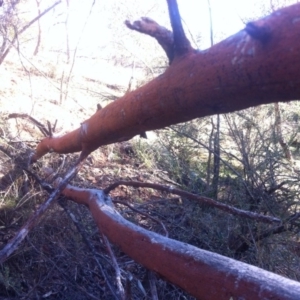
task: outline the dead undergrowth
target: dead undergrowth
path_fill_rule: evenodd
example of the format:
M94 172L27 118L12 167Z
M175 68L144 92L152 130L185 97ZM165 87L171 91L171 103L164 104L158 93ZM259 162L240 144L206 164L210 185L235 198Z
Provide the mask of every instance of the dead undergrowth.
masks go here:
M115 289L115 276L111 261L101 235L86 208L61 198L47 211L39 224L33 229L19 249L0 267L0 299L116 299L111 290ZM161 222L165 226L169 237L185 242L210 251L237 258L235 243L240 242L241 237L246 239L241 230L242 224L250 227L254 225L255 221L246 221L197 203L191 200L148 189L121 186L111 192L111 196L121 214L129 220L147 229L165 235ZM138 140L132 143L123 143L102 147L93 153L71 184L80 187L102 189L121 179L169 184L172 180L156 165L138 154L142 143ZM34 177L20 169L18 175L1 193L0 222L0 249L4 246L15 234L39 205L47 199L47 192L43 190ZM278 234L252 244L248 240L249 250L240 253L239 259L296 280L300 279L299 267L300 265L298 243L292 243L293 237L291 233ZM116 257L122 274L122 282L127 292L134 299L149 299L154 285L159 299L193 299L189 295L148 271L112 245ZM51 182L53 178L47 178L49 168L54 171L55 177L64 175L76 159L77 155L60 155L51 153L29 168L35 174L43 181ZM27 144L10 140L6 131L5 122L2 118L1 148L0 155L2 176L15 167L14 159L29 150ZM256 228L262 232L267 229L267 225L257 224ZM34 149L36 136L31 134L31 143L27 143ZM135 208L134 212L126 203Z
M33 229L19 249L0 267L0 299L115 299L108 287L108 283L115 289L115 277L113 267L101 236L88 210L84 207L60 198L46 213L37 226ZM121 178L128 178L144 181L157 181L156 173L161 171L153 169L150 173L136 156L134 151L130 144L122 144L104 147L94 152L88 159L86 164L73 181L73 185L80 187L103 189ZM112 198L117 201L116 205L125 217L148 229L162 233L161 226L147 218L147 213L175 227L169 231L178 233L172 237L180 237L177 217L169 215L176 210L180 213L184 207L182 201L178 198L145 189L135 189L127 187L121 187L111 193ZM48 195L34 178L20 168L16 178L1 192L0 221L0 250L14 236L38 206L46 200ZM147 299L150 294L151 283L155 285L160 299L192 299L181 290L146 270L115 247L113 247L120 267L122 271L122 280L127 292L132 294L132 299ZM36 165L30 166L30 170L44 181L50 181L47 177L47 170L51 169L55 171L55 176L63 176L70 166L75 162L77 155L58 155L53 153L40 160ZM27 146L25 143L17 142L7 139L8 133L3 125L1 137L1 176L14 169L15 163L14 158L21 156ZM119 202L129 203L144 214L140 215ZM34 135L31 135L31 147L35 146Z
M0 299L117 299L112 290L116 290L114 270L102 237L86 208L65 199L59 199L46 213L37 226L33 229L19 248L0 268ZM295 280L300 280L299 221L292 231L287 230L272 234L263 239L254 239L271 229L266 225L232 216L192 200L144 188L134 188L126 186L121 186L109 193L121 214L129 220L147 229L162 234L166 234L161 224L165 226L169 237L264 268ZM165 185L170 184L183 189L208 196L203 178L206 168L207 152L200 150L200 146L166 135L157 138L165 145L160 147L155 141L147 143L138 138L131 141L102 147L91 154L72 183L78 187L104 189L119 180L127 180L157 183ZM27 120L18 118L6 119L11 112L24 112L27 102L8 100L9 90L0 100L2 112L0 116L0 178L8 174L6 185L0 192L0 250L10 240L40 205L47 199L48 194L40 185L37 180L19 166L25 166L42 181L51 183L55 177L64 175L77 159L78 154L68 155L49 154L32 166L26 166L26 158L43 136L36 126ZM155 297L151 294L155 289L159 299L193 299L188 294L148 271L112 245L116 257L122 273L122 283L132 299L147 299ZM50 92L34 104L34 116L45 125L47 120L58 118L58 130L70 130L96 110L96 98L83 110L83 102L77 101L75 108L70 103L60 106L49 98L58 98ZM248 199L240 182L224 168L219 188L218 200L248 210ZM294 194L286 205L293 205L283 211L297 210L299 192L296 183L291 189ZM282 188L274 199L284 199L286 190ZM55 174L54 178L48 178L49 170L53 170ZM228 149L232 150L232 142L228 139ZM12 80L6 77L7 85L11 84ZM192 131L198 133L199 127ZM131 209L126 203L131 205L135 210ZM229 176L225 178L226 171Z

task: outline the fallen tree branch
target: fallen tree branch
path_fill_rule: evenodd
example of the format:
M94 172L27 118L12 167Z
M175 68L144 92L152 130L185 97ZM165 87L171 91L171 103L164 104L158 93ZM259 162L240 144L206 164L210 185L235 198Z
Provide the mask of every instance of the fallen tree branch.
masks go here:
M61 137L54 138L48 137L42 140L37 147L33 160L37 160L44 155L51 149L58 153L68 153L80 151L90 153L100 146L127 140L145 131L162 128L170 125L200 117L230 112L258 105L279 101L288 101L300 98L300 40L298 36L300 29L300 22L297 21L300 14L300 3L276 11L266 18L251 23L257 28L268 28L269 38L263 41L258 37L253 38L255 33L249 31L249 26L236 34L204 51L198 51L192 50L181 56L177 56L167 70L157 78L140 88L113 102L97 112L90 118L82 123L81 127Z
M178 195L187 198L195 200L202 204L217 208L230 214L238 216L243 217L257 221L271 224L272 223L281 223L281 220L275 217L267 216L259 214L254 212L242 210L225 204L207 197L200 196L178 189L176 189L171 186L163 186L163 185L144 182L126 181L118 181L103 190L104 193L107 194L112 190L121 185L136 187L152 188L161 191Z
M254 300L267 299L294 300L299 299L300 289L300 283L293 281L258 268L208 251L202 250L190 245L157 234L144 229L124 219L114 208L111 199L102 191L94 189L81 189L68 184L62 193L67 197L80 204L86 205L90 210L99 230L133 259L147 268L161 275L171 282L179 286L198 299L207 300L224 300L241 298Z
M119 298L115 291L115 287L111 284L111 280L105 269L102 266L102 265L99 260L98 257L99 256L94 246L90 240L88 238L82 227L82 223L81 225L76 218L73 213L71 213L67 206L65 202L65 200L61 201L58 201L59 205L63 208L65 212L73 222L77 229L80 233L84 241L91 252L102 275L105 280L105 282L114 298L114 299L119 300Z

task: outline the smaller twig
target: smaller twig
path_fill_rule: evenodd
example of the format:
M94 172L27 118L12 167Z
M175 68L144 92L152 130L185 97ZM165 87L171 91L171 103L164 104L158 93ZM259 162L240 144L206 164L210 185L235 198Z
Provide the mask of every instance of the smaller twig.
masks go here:
M131 284L133 279L133 276L129 273L126 278L125 292L126 298L126 299L131 300L132 298Z
M175 55L181 56L193 50L188 39L187 38L184 32L183 27L181 21L181 17L179 12L178 5L176 0L167 0L171 25L173 30L174 40L174 49Z
M157 300L159 299L156 286L155 282L155 278L154 273L148 270L147 273L149 283L150 287L151 295L152 296L152 300Z
M53 134L56 130L57 122L59 120L56 119L53 126L52 130Z
M67 206L64 202L64 201L59 200L58 203L64 210L65 212L73 222L77 229L81 235L85 243L93 255L94 258L101 273L104 278L107 285L112 294L116 300L120 300L119 299L115 292L115 288L111 285L108 274L102 266L98 258L98 255L94 246L91 242L86 235L86 234L81 225L78 221L73 213L69 210ZM106 260L107 263L111 263L110 262Z
M109 242L105 235L101 232L102 238L105 245L108 253L110 257L115 271L117 287L118 289L118 293L121 299L124 300L126 299L125 292L124 288L121 281L121 272L115 256L113 252Z
M10 158L13 158L12 154L6 149L2 146L0 144L0 151L1 151L5 154Z
M49 193L52 193L54 190L54 188L49 184L39 178L36 174L32 172L28 169L27 168L23 168L23 170L35 180L43 189Z
M10 170L10 171L0 178L0 190L4 190L23 174L23 169L28 167L30 163L32 153L30 149L26 149L26 151L19 156L15 158L12 155L11 158L14 159L14 168Z
M266 223L281 223L281 220L275 217L267 216L259 214L254 212L242 210L225 204L217 201L210 198L205 197L196 195L182 190L176 189L171 186L165 186L158 184L148 183L144 182L126 181L120 181L116 182L102 191L106 194L120 185L124 185L128 186L150 188L178 195L191 199L196 200L200 202L209 206L217 208L230 214L248 218L254 220Z
M163 229L164 233L164 234L167 238L169 235L167 230L164 224L160 221L146 213L143 212L135 208L129 204L123 201L115 200L113 200L114 203L118 203L124 205L128 207L132 210L144 216L161 225Z
M63 1L59 0L45 10L33 19L22 28L19 31L15 30L15 33L13 38L10 42L10 44L6 49L0 58L0 63L1 65L8 54L10 50L14 44L17 40L19 35L23 33L25 31L33 24L37 21L43 16Z
M25 239L29 232L37 223L41 217L62 191L66 186L71 179L77 174L79 170L82 166L84 161L87 156L84 155L79 158L74 167L72 167L70 171L66 174L65 178L61 181L56 189L52 192L48 198L35 212L22 227L17 233L6 245L0 252L0 263L2 263L16 250L17 250L22 241Z
M171 129L179 134L188 138L200 145L209 151L209 153L212 153L219 158L222 163L226 166L234 173L239 177L237 178L242 178L241 174L232 167L228 162L223 159L222 158L218 153L203 143L189 135L183 132L178 131L178 130L173 127L170 127ZM245 189L252 199L254 197L244 180L241 180L242 183L245 188ZM231 153L226 153L228 154L236 159L240 161L240 160Z
M8 119L13 118L19 118L26 119L38 127L38 128L42 133L45 137L50 136L50 133L44 125L32 117L27 114L26 114L13 113L8 115Z
M266 193L270 195L276 191L277 190L282 188L282 186L290 182L286 181L284 181L279 184L271 187L267 190L266 189Z
M249 239L239 236L239 243L235 250L235 254L238 255L239 253L239 255L245 252L250 248L251 244L256 245L254 244L273 235L281 233L287 231L287 228L283 225L279 225L267 230L264 232L260 234L257 234L257 232L254 236L250 231L252 243L247 240Z
M286 222L293 223L298 219L300 218L300 212L299 212L297 213L296 213L289 217L286 221Z
M49 133L49 137L53 137L53 134L50 121L47 120L48 131Z

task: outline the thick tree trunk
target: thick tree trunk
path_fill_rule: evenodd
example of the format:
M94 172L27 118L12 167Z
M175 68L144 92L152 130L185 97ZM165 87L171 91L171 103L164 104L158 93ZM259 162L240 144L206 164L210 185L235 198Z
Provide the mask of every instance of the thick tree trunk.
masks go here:
M80 128L60 138L46 138L38 146L32 160L37 160L51 149L56 152L63 153L80 151L91 152L100 146L129 139L138 134L145 131L162 128L169 125L190 120L194 118L229 112L271 102L295 100L300 98L300 20L300 3L295 5L282 9L263 19L256 22L248 23L245 29L205 51L190 50L183 55L175 56L171 66L161 75L144 86L128 94L99 111L89 119L82 123Z

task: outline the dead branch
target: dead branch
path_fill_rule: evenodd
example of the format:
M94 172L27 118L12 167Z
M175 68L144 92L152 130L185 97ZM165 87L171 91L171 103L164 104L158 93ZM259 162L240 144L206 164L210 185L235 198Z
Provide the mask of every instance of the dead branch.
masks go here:
M199 117L230 112L258 105L279 101L288 101L300 98L300 55L300 40L298 36L300 29L300 22L297 22L300 12L300 3L281 9L265 18L253 23L259 27L267 27L271 35L267 41L261 42L258 38L253 38L244 30L202 52L192 51L184 55L176 57L171 65L162 75L140 88L128 94L98 111L90 118L82 123L81 127L61 137L53 138L48 137L41 141L37 147L33 160L37 160L51 149L58 153L68 153L82 151L89 153L103 145L127 140L143 132L160 128Z
M126 296L124 288L121 281L121 272L115 256L112 250L109 242L105 235L102 232L102 238L105 245L108 253L110 257L115 271L118 294L121 299L124 300L126 299Z
M263 299L274 299L295 300L299 298L300 290L300 283L293 281L258 268L208 251L202 250L190 245L157 234L144 229L126 220L114 209L110 197L100 190L82 189L67 185L62 193L67 197L80 204L84 204L89 208L100 231L108 237L110 241L118 246L133 259L147 268L161 275L171 282L179 286L197 298L205 300L227 300L231 298L244 298L256 300Z
M37 127L45 137L51 136L51 131L50 131L41 123L32 117L27 114L13 113L8 115L8 119L15 118L19 118L24 119L29 121Z
M148 183L144 182L124 181L118 181L102 191L107 194L112 190L121 185L126 185L126 186L150 188L165 192L174 194L191 199L195 200L202 204L217 208L230 214L238 216L243 217L257 221L271 224L272 223L281 223L281 220L275 217L267 216L259 214L254 212L242 210L225 204L206 197L200 196L178 189L176 189L171 186L165 186L158 184Z
M59 202L58 200L59 205L63 208L66 214L70 217L77 229L80 233L84 241L89 249L92 253L98 267L111 293L116 300L119 300L119 298L115 291L115 287L111 284L111 280L106 271L102 266L98 258L99 256L94 246L88 238L85 233L81 225L76 218L70 211L67 206L64 200L60 200ZM58 182L57 180L55 185L57 185L58 186L61 181L60 179Z
M68 182L75 176L83 164L86 157L80 156L80 157L74 167L69 171L61 182L55 190L51 194L46 201L42 204L22 227L18 232L6 245L0 252L0 263L2 263L16 250L32 228L37 224L41 217L65 187Z
M148 218L157 223L163 228L164 234L167 238L169 236L168 232L165 226L162 222L146 213L141 211L141 210L135 208L131 205L126 202L117 200L113 200L113 203L116 203L124 205L128 207L132 210Z
M189 40L187 39L182 26L181 19L181 18L178 7L177 0L167 0L168 7L171 24L173 30L174 42L174 57L178 56L179 57L189 53L193 51L193 49L190 44Z
M25 31L33 24L50 11L56 6L61 3L61 0L59 0L46 9L41 13L29 22L22 28L17 32L15 32L14 36L10 44L7 48L3 54L0 58L0 65L1 65L16 41L21 34Z
M143 33L155 38L165 52L169 60L169 64L171 64L173 60L175 55L174 50L174 41L173 34L171 31L164 27L159 25L158 23L151 19L147 17L143 17L139 20L137 20L132 23L128 20L125 21L125 25L130 29Z

